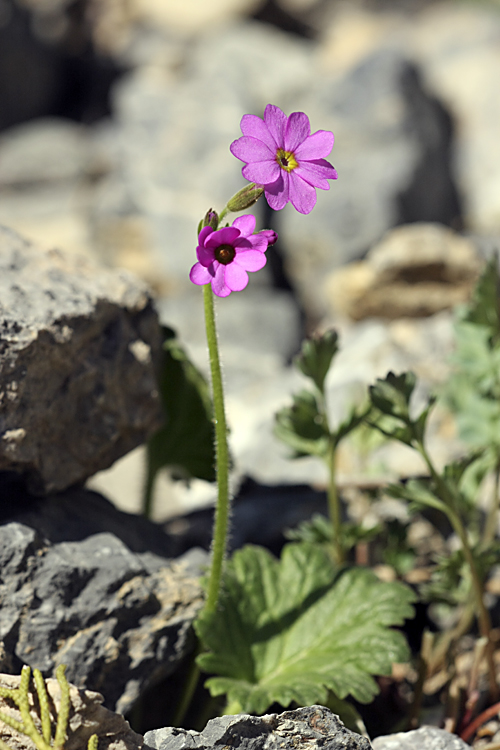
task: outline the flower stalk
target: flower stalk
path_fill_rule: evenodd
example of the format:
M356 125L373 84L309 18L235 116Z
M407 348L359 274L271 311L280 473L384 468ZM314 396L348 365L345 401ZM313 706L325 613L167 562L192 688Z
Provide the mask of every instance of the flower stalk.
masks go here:
M216 468L218 491L218 495L215 513L212 549L212 556L205 608L206 612L212 612L216 609L219 595L223 566L226 550L230 506L229 491L229 457L223 386L215 318L215 312L213 294L211 285L207 284L203 288L206 333L210 364L213 398L216 448Z

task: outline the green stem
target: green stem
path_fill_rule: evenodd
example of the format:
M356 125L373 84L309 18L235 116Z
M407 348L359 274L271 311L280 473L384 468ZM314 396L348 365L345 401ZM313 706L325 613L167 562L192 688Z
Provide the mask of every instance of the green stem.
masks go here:
M218 221L218 225L220 226L223 220L230 211L226 205L222 210L219 215Z
M486 549L491 545L497 533L499 504L500 478L500 460L495 469L495 475L493 495L485 524L482 543L482 547Z
M446 505L448 517L453 528L461 542L465 558L469 567L471 578L471 583L477 609L476 614L481 635L487 638L488 645L486 650L489 676L490 692L492 699L498 695L498 687L496 679L496 673L493 656L494 648L491 636L492 625L489 613L484 603L484 586L478 571L472 550L470 546L466 529L459 515L456 511L453 496L443 479L435 469L422 442L418 441L417 446L427 465L442 500Z
M216 610L218 600L227 541L228 526L230 505L229 498L229 456L227 440L227 429L224 405L224 399L222 378L218 347L213 294L211 284L203 286L206 332L210 363L212 384L215 430L216 454L216 468L218 488L218 496L215 513L212 547L212 556L205 611L212 612Z
M329 482L327 495L329 514L333 532L332 537L333 556L336 563L340 565L344 562L344 550L342 540L341 511L336 481L336 445L332 437L330 439L327 462L329 471Z

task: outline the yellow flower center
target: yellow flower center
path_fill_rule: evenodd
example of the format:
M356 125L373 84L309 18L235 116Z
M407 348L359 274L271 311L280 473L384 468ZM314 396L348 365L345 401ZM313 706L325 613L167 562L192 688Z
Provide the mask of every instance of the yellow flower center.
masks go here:
M282 149L278 149L276 156L276 161L280 167L288 172L290 172L299 166L297 161L293 153Z

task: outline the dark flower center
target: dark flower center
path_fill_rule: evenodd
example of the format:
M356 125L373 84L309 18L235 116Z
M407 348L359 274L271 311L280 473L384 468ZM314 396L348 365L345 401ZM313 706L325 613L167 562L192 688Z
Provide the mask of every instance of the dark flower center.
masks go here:
M223 244L216 248L214 252L216 260L220 263L224 265L228 265L232 262L234 258L236 253L235 248L231 245L227 244Z

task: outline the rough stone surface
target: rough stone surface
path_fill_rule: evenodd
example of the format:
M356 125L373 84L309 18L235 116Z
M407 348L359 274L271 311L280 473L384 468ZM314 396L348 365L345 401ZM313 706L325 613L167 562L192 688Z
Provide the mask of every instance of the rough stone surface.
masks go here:
M210 720L202 732L172 728L168 727L147 732L144 738L145 748L156 750L207 750L214 748L232 747L247 750L299 750L303 748L309 750L370 750L370 744L368 740L346 728L337 716L322 706L313 706L277 714L270 714L260 717L246 715L226 716Z
M17 674L25 663L49 675L61 662L68 665L67 678L78 686L101 691L109 708L126 713L142 691L170 674L191 647L190 625L203 600L199 581L200 563L206 562L206 556L189 555L176 561L169 560L149 550L161 551L160 529L151 534L154 525L131 516L127 522L123 513L111 524L123 538L99 529L106 519L96 521L94 533L86 538L79 537L77 513L71 514L69 507L71 500L63 497L60 514L56 507L59 498L54 497L47 513L42 509L37 524L36 499L33 507L25 509L25 521L16 520L6 521L0 526L0 640L2 644L0 666L1 671ZM90 503L85 503L85 492L79 494L80 514L91 515L99 504L91 492ZM113 512L107 508L108 519Z
M29 243L7 229L0 227L0 432L0 469L16 471L26 475L31 489L42 494L64 489L111 465L115 460L145 440L161 421L160 407L155 378L155 361L160 343L160 332L156 313L144 284L125 272L100 269L87 260L57 251L46 251Z
M332 273L326 281L325 285L332 309L355 320L371 317L382 317L392 319L403 317L425 317L467 301L478 277L481 264L472 242L441 225L417 223L398 227L390 231L382 240L370 250L365 260L345 266Z
M455 735L433 726L425 726L416 730L378 737L372 741L372 746L374 750L466 750L470 746Z
M103 699L99 693L87 690L80 690L70 683L70 715L68 725L68 738L64 745L65 750L80 750L87 747L88 740L93 734L97 734L99 739L99 748L103 750L140 750L143 745L143 738L132 730L123 717L101 706ZM0 737L13 750L32 750L33 744L26 736L20 734L0 721ZM56 713L60 711L61 692L57 680L50 678L46 681L47 691ZM0 697L0 710L20 722L21 718L19 710L8 700ZM6 674L0 674L0 685L11 690L19 687L20 677ZM37 711L34 710L33 701L34 688L33 684L29 695L33 718L39 731L41 727ZM55 723L55 716L51 716L53 728Z

